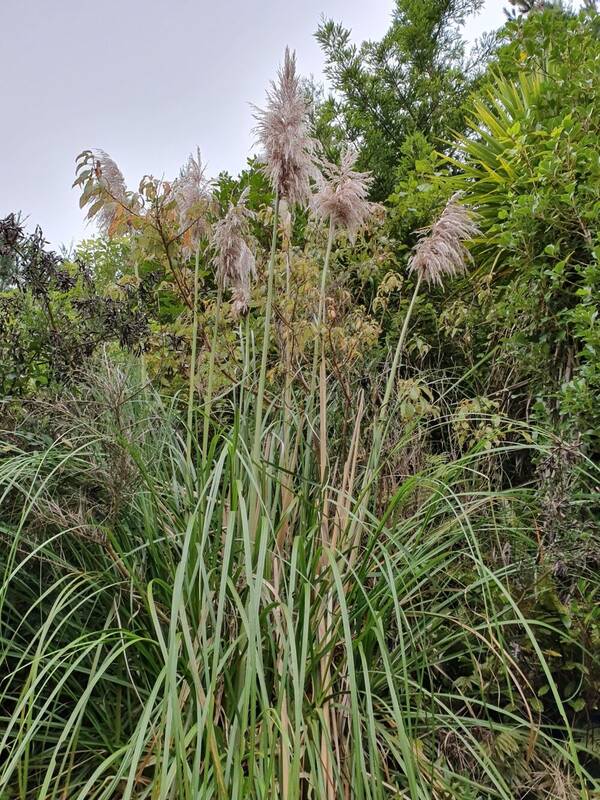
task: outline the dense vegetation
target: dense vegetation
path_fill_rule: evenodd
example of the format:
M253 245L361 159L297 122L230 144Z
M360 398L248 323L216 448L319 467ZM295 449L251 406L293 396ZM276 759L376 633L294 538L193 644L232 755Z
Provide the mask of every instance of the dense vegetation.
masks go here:
M299 80L289 52L256 120L263 152L238 176L205 177L199 155L191 156L173 182L145 176L133 192L107 153L86 150L77 158L75 184L100 233L61 257L49 251L39 229L29 234L16 213L0 221L0 720L0 799L235 798L575 799L595 797L600 790L600 472L600 18L591 2L577 15L549 2L516 3L512 19L469 54L461 38L462 20L482 4L477 0L399 0L385 39L356 46L342 25L325 20L316 34L326 55L331 97Z

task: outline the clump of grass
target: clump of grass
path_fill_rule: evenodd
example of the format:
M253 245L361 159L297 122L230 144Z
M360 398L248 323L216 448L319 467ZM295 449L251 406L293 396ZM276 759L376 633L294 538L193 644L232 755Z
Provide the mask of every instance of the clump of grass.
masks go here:
M109 377L91 384L83 400L72 399L73 421L52 444L23 439L0 464L3 551L0 711L0 791L21 797L58 798L293 798L515 798L528 779L533 793L547 764L561 764L561 779L583 795L591 780L583 765L584 746L571 726L538 637L541 623L527 617L512 586L521 564L491 565L485 555L490 536L514 537L532 560L537 544L512 522L529 502L528 489L493 491L476 469L478 452L425 468L401 483L378 515L370 508L360 516L361 500L354 496L355 455L351 455L338 492L332 492L336 536L324 543L320 486L298 479L293 484L294 532L284 553L276 543L282 520L281 411L270 409L266 418L264 478L258 487L249 457L254 430L244 411L254 402L240 383L230 425L212 438L210 468L197 473L187 459L185 427L177 398L169 401L108 367ZM115 476L98 468L115 446L126 454L135 476L119 512L108 517L84 502ZM51 515L43 526L44 508L78 485L87 536L82 536L81 520L65 524ZM559 711L552 728L541 722L528 672L534 660ZM507 442L486 458L544 447L523 441ZM104 385L127 386L118 403L106 403ZM107 413L81 423L92 400ZM254 522L247 499L258 492L258 514ZM527 669L515 651L515 641L530 654ZM299 456L316 462L313 448Z

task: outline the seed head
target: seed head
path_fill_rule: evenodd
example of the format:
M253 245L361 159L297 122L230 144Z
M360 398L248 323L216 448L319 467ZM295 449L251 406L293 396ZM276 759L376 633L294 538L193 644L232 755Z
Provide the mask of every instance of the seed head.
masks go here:
M197 245L199 240L207 233L208 227L205 217L206 209L210 201L210 182L205 177L205 169L202 164L200 152L197 148L196 159L192 153L185 164L181 169L179 176L174 182L172 188L178 211L180 228L183 233L184 254L190 255Z
M312 158L314 143L309 134L308 107L296 70L295 55L286 48L283 67L279 70L277 82L271 82L271 87L267 92L267 105L265 110L256 109L255 118L257 122L255 132L263 150L264 171L280 198L286 198L290 204L306 204L310 197L310 178L314 176L314 166Z
M94 167L95 175L99 185L103 191L105 201L97 212L91 213L93 205L88 212L88 219L94 218L99 229L105 236L109 234L119 213L127 203L127 189L123 175L116 163L104 150L95 151L96 157Z
M211 242L216 253L213 261L219 286L232 288L233 298L233 312L238 315L247 311L250 293L250 281L256 274L255 258L247 243L246 239L249 235L249 228L248 224L253 215L246 205L248 193L245 189L236 205L231 204L225 216L216 224Z
M319 187L313 201L316 213L320 218L332 221L336 229L346 231L352 240L359 229L363 227L369 218L378 211L382 211L382 207L368 200L368 194L372 181L372 175L367 172L359 172L353 169L359 154L350 148L346 148L342 154L339 166L324 159L320 160L321 172L318 182Z
M442 285L444 277L453 277L465 271L471 256L464 242L473 238L480 232L471 210L458 202L458 195L454 194L450 199L438 219L430 228L424 229L409 261L409 271L418 273L427 282Z

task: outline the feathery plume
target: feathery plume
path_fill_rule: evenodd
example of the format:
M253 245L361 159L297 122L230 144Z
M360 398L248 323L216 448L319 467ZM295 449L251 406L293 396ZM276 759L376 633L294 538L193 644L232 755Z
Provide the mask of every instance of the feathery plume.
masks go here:
M372 181L372 175L367 172L359 172L353 169L359 154L348 146L342 154L339 166L321 158L321 174L318 181L319 186L313 201L316 214L322 219L331 220L335 228L345 230L352 240L372 215L383 210L381 206L368 200L368 194Z
M442 285L444 277L452 277L466 271L466 266L471 257L464 243L478 234L479 230L471 210L458 202L458 195L454 194L450 199L436 222L429 228L424 229L421 233L421 238L415 247L409 261L409 271L418 273L426 282Z
M123 175L116 163L104 150L99 149L95 151L96 156L94 170L98 183L108 198L96 213L91 213L93 206L88 213L88 219L94 217L99 230L104 234L109 234L115 220L120 210L127 205L127 189Z
M256 275L255 258L246 241L249 231L248 224L253 215L246 205L248 193L246 188L237 203L231 204L225 216L216 224L211 242L216 252L213 262L215 268L217 280L221 287L228 287L232 289L233 303L232 309L235 315L245 313L248 308L250 293L250 279Z
M249 308L250 296L250 291L249 286L234 286L232 290L232 297L231 312L235 320L236 319L247 314Z
M201 237L206 234L208 227L204 215L207 206L210 200L210 182L205 177L205 169L202 164L199 147L197 148L196 159L192 153L185 164L181 169L179 176L173 183L172 189L179 214L180 229L184 232L183 243L184 254L190 255L197 245Z
M264 163L264 171L280 198L286 198L290 204L300 204L307 203L310 197L310 187L309 180L315 173L312 157L314 143L309 134L308 107L296 70L295 54L286 49L283 67L278 71L278 81L271 81L271 88L267 92L267 108L263 110L255 107L257 124L255 130L257 137L263 148L262 159Z

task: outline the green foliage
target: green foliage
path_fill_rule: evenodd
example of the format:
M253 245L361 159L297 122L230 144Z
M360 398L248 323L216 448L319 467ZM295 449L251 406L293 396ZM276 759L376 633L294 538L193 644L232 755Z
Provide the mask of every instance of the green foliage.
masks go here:
M101 345L115 342L128 350L139 351L148 335L143 287L124 286L117 296L109 296L98 290L93 270L99 263L85 261L85 251L71 263L45 249L45 243L40 228L28 236L16 217L10 215L0 222L0 258L3 290L0 294L0 390L4 396L34 394L37 390L69 381ZM103 254L114 252L112 246L102 245ZM101 270L99 277L101 286L105 279Z
M387 221L389 232L395 243L395 252L403 258L401 262L404 272L407 257L417 240L416 232L428 225L447 199L447 187L440 178L445 169L444 161L429 139L423 133L418 132L406 138L401 148L400 157L396 171L397 180L393 191L387 199L388 212Z
M406 139L419 133L438 146L440 138L448 139L452 130L462 130L464 117L463 104L467 98L473 78L465 59L465 48L460 29L466 18L482 6L481 0L397 0L390 29L380 42L365 42L359 47L351 42L350 31L330 20L322 23L316 35L325 53L327 76L336 94L322 106L319 130L338 125L342 131L341 138L360 144L362 166L373 171L375 177L374 196L382 200L393 190L397 168L402 159ZM331 134L324 139L331 145ZM480 66L485 57L480 53ZM333 134L333 142L341 137Z
M478 341L483 350L502 340L502 353L496 365L498 382L527 380L523 402L536 402L537 418L548 418L565 436L581 436L591 448L597 448L600 418L596 401L600 389L597 345L600 333L597 300L600 290L598 223L600 219L600 160L598 154L600 103L597 78L600 48L596 32L597 18L583 14L575 19L550 11L531 16L520 31L521 75L514 80L498 74L473 103L469 136L462 138L462 158L454 162L462 173L452 182L481 215L484 237L477 254L478 278L487 295L481 307L487 339ZM547 35L544 54L529 46Z

